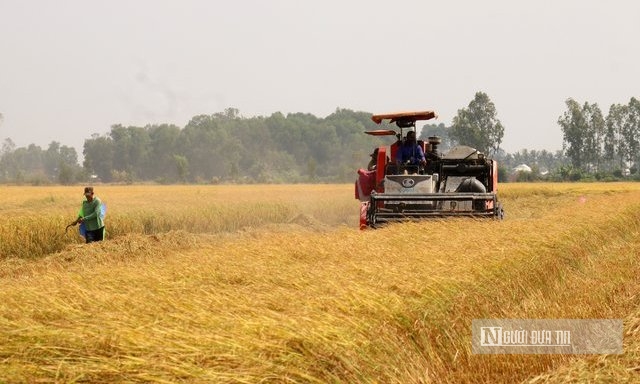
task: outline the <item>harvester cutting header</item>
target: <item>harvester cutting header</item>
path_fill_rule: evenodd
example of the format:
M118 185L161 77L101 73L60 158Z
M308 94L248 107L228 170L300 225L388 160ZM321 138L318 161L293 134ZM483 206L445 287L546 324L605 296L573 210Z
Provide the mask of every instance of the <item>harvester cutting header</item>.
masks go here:
M400 129L383 129L364 132L376 136L395 136L395 141L389 147L381 146L375 149L367 170L363 169L358 170L359 177L356 182L356 198L361 201L360 220L360 228L375 227L383 222L450 216L463 216L503 218L504 212L497 196L497 163L477 150L468 146L461 145L454 147L445 154L438 152L438 146L441 142L440 137L429 137L427 142L416 139L416 121L433 119L437 117L434 111L417 111L375 115L371 119L379 125L386 120Z

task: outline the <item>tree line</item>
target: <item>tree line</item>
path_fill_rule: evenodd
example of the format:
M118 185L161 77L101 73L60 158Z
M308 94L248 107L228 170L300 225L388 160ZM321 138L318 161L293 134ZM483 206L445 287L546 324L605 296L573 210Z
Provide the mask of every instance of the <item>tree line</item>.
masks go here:
M343 182L353 181L355 170L366 165L373 148L392 143L393 137L372 137L362 132L382 128L371 121L371 113L339 108L324 119L305 113L284 114L277 112L267 117L242 117L237 109L229 108L222 112L193 117L184 128L169 124L148 125L143 127L114 124L106 134L95 134L84 141L82 166L78 161L77 150L54 141L45 150L33 144L18 149L10 139L5 139L0 148L0 182L37 184L54 183L68 184L91 181L114 182L201 183L254 183ZM572 99L566 101L567 110L559 117L558 123L563 133L563 150L554 152L525 149L514 153L507 153L500 148L505 128L497 117L497 108L486 93L478 92L467 107L459 109L450 126L429 123L418 128L422 140L434 135L443 138L440 150L445 151L457 144L469 145L499 160L501 180L574 180L593 177L597 179L617 178L638 174L637 168L640 145L640 102L633 97L627 105L612 105L605 118L597 104L585 103L581 105ZM513 176L513 169L520 164L530 164L532 172Z
M237 109L229 108L223 112L193 117L184 128L169 124L149 125L145 127L113 125L107 135L94 134L84 142L82 168L78 164L75 149L52 143L46 151L35 145L24 148L15 148L9 139L5 140L0 159L0 182L18 182L38 184L48 182L71 183L80 181L99 180L105 182L210 183L229 182L251 183L344 182L353 180L356 169L367 165L372 148L385 143L362 132L379 128L371 119L370 113L339 109L325 118L319 118L311 114L297 113L285 115L279 112L267 117L242 118Z
M597 104L586 102L582 105L571 98L566 101L567 110L559 118L558 123L562 129L564 142L563 149L570 160L571 172L578 174L602 175L611 174L623 176L630 175L638 176L638 163L640 159L640 101L632 96L627 105L617 104L612 104L606 118Z
M514 153L506 153L499 148L503 128L499 120L495 119L495 108L486 95L478 93L467 109L460 110L450 126L430 124L425 126L422 132L422 139L435 134L443 138L442 148L446 149L458 143L468 143L493 155L498 160L502 180L523 181L545 180L553 181L602 180L640 179L640 101L633 96L627 104L612 104L608 113L605 117L598 104L586 102L581 104L571 98L566 100L566 111L559 117L557 122L563 134L563 149L555 152L544 150L521 150ZM531 172L516 173L512 170L523 164L530 165Z
M78 181L87 179L86 173L78 163L78 156L75 148L63 145L55 141L51 142L46 150L34 144L24 147L17 148L12 139L6 138L0 147L0 182L7 183L25 183L37 185L52 183L70 184Z

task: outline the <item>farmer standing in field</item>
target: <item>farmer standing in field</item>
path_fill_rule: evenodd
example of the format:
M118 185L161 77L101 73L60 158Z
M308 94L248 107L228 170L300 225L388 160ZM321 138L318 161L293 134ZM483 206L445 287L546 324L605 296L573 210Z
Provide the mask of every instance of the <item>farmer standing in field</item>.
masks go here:
M95 197L93 187L84 187L84 192L85 200L82 202L82 206L75 223L84 224L86 233L84 235L87 243L98 241L102 241L104 238L104 232L105 228L103 220L104 211L103 209L101 200L96 196Z

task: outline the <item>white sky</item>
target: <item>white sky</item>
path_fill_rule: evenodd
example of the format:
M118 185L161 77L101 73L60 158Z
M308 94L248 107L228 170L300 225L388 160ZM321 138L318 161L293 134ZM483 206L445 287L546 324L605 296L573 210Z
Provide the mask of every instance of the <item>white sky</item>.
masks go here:
M212 114L234 106L246 117L303 111L323 118L338 107L375 113L429 109L437 111L440 123L450 124L458 109L466 107L478 90L488 93L506 130L502 147L510 152L524 148L557 150L562 147L562 136L556 120L565 110L564 101L571 96L579 102L598 103L606 116L611 104L627 103L632 96L640 97L640 1L595 0L519 1L330 0L316 1L284 0L142 0L93 2L85 0L0 0L0 112L5 116L0 125L0 140L10 137L19 147L34 143L45 148L53 140L75 147L81 155L83 142L94 133L107 134L112 124L139 125L170 122L182 127L196 114Z

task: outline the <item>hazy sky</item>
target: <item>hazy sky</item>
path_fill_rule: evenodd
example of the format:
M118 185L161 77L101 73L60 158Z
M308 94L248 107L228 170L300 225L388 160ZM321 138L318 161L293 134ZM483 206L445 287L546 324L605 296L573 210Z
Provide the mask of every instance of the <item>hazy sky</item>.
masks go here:
M202 0L58 1L0 0L0 112L5 116L0 125L0 140L10 137L19 147L34 143L45 148L53 140L76 147L81 155L83 142L94 133L107 134L112 124L144 126L155 123L172 123L182 127L195 115L216 113L233 106L245 117L304 111L323 118L338 107L375 113L429 109L437 111L440 123L450 124L458 109L466 107L478 90L488 93L506 130L502 147L511 152L524 148L557 150L562 147L562 136L556 120L566 109L564 102L569 96L580 102L598 103L606 116L611 104L627 103L632 96L640 97L640 1L508 1L334 0L312 1L288 0Z

